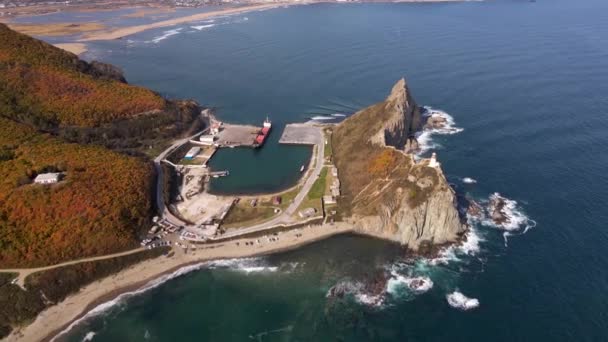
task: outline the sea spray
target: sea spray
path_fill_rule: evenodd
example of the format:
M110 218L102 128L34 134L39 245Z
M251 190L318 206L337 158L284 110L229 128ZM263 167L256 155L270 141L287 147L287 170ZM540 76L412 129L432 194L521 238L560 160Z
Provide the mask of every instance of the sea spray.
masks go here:
M443 127L437 128L425 128L416 135L419 147L419 152L416 154L419 156L432 149L440 148L442 146L432 140L434 135L450 135L462 132L464 129L455 126L454 118L446 112L428 106L424 106L425 113L422 120L426 120L432 116L438 116L446 120Z
M447 295L446 294L446 299L449 305L460 310L467 311L478 307L480 303L478 299L474 298L470 298L466 296L457 290Z

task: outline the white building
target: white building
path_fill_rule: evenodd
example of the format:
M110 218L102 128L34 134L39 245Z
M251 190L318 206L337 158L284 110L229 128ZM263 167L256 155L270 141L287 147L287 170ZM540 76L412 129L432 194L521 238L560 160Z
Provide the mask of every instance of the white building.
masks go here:
M335 197L327 195L325 196L323 196L323 201L325 205L336 204L337 202L335 198Z
M433 152L431 158L430 158L428 166L430 167L437 168L441 165L440 164L437 160L436 154L437 153Z
M213 145L216 137L213 135L201 135L199 139L199 140L202 144L209 145Z
M62 173L44 173L36 176L34 180L35 183L40 184L52 184L56 183L60 180L61 174Z
M201 149L200 147L192 147L187 153L184 158L188 160L190 160L197 156L200 153Z

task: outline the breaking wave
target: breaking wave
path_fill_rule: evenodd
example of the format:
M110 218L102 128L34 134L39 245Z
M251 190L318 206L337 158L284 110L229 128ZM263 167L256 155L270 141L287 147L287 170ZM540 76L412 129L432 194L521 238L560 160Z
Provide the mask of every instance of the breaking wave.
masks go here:
M331 120L335 120L336 118L332 116L314 116L309 119L317 121Z
M163 34L159 36L154 38L150 41L148 42L157 43L158 43L170 37L178 34L181 33L181 32L183 28L178 28L176 29L168 30L163 32Z
M455 308L466 311L476 308L480 305L479 300L475 298L470 298L458 291L455 291L445 296L449 305Z
M406 277L401 275L394 271L391 272L392 277L388 280L387 287L387 292L392 295L397 295L404 289L411 292L415 294L422 294L428 291L433 288L434 283L429 277L425 276Z
M454 119L451 115L443 111L435 109L429 106L424 106L425 112L423 119L425 121L429 118L435 116L442 117L445 121L444 127L438 128L426 128L417 134L417 138L419 146L419 150L418 155L420 155L428 151L428 150L441 147L438 143L434 142L432 138L435 135L450 135L462 132L463 128L456 127Z
M279 269L273 266L259 265L263 258L245 258L241 259L228 259L204 262L182 267L172 273L163 275L149 282L141 288L133 291L122 293L112 300L99 304L80 318L74 321L66 328L52 338L51 342L55 341L59 337L71 331L73 328L89 318L97 316L107 311L113 307L122 304L126 300L134 296L139 295L157 287L171 280L195 271L206 268L213 269L224 268L246 273L261 272L274 272ZM94 333L90 332L85 338L91 334L92 340ZM295 268L294 264L289 267Z
M190 26L191 28L196 30L199 31L204 30L202 29L210 28L215 26L215 24L205 24L207 25Z
M96 334L95 332L91 331L87 333L83 339L82 342L85 342L92 341L92 340Z
M463 183L468 184L473 184L477 183L477 180L474 179L469 177L464 177L462 180Z
M429 265L445 265L452 261L461 261L460 256L475 256L481 251L480 244L484 240L480 235L476 228L471 224L469 229L465 234L463 241L458 244L455 244L443 249L439 252L437 257L428 260Z
M536 222L527 216L519 205L517 201L502 196L498 193L495 193L489 196L489 201L500 200L504 202L504 205L501 210L506 219L503 223L498 223L486 216L480 221L483 225L499 229L504 231L503 234L505 246L508 246L508 237L511 236L523 235L536 226Z

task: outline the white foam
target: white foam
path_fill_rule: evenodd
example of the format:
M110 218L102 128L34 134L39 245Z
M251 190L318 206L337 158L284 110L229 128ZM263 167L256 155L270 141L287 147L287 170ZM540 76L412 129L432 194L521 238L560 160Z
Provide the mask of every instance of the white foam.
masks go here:
M473 309L478 307L480 303L478 299L468 297L458 291L455 291L445 296L449 305L453 307L464 311Z
M439 252L437 257L429 260L428 263L432 265L437 265L441 264L445 265L452 261L458 262L462 260L458 257L463 255L470 256L474 256L480 252L480 244L483 240L483 239L473 225L470 225L469 230L465 234L465 238L461 243L454 245L450 245L449 247L445 248Z
M200 31L204 29L213 27L216 25L214 24L207 24L205 25L191 26L191 28L196 30Z
M315 116L311 117L311 120L333 120L336 118L329 116Z
M157 37L153 38L150 42L157 43L170 37L178 34L181 33L181 32L183 28L176 28L178 29L167 30L169 31L164 31L163 34Z
M345 281L341 281L328 290L326 296L328 299L331 295L331 292L337 287L342 294L348 294L352 295L357 302L368 306L381 307L384 302L384 293L376 295L372 295L368 293L364 292L365 286L360 282Z
M477 180L474 179L469 177L464 177L462 180L463 183L469 184L473 184L477 183Z
M435 128L425 129L417 134L417 140L419 145L419 149L418 155L422 154L431 149L441 147L431 139L433 135L450 135L462 132L463 129L455 126L454 118L446 112L428 106L424 106L426 113L423 119L425 122L429 117L436 116L444 118L446 123L443 128Z
M278 269L278 267L268 267L261 266L257 266L253 267L244 267L237 269L246 273L263 272L276 272Z
M91 331L87 333L83 339L82 342L85 342L92 341L94 337L96 334L95 332Z
M164 275L149 282L141 288L137 290L120 294L114 299L98 305L84 315L79 319L72 322L67 328L60 332L51 339L51 342L55 341L59 337L63 335L85 320L103 313L127 299L158 287L168 281L189 273L205 268L213 269L220 268L227 268L245 272L246 273L265 271L275 272L277 268L265 266L261 267L254 264L262 259L260 258L245 258L241 259L226 259L207 262L203 262L188 266L183 267L170 274Z
M348 116L346 114L338 113L333 113L335 114L331 114L331 116L336 117L344 117Z
M432 280L428 277L424 276L410 277L406 277L401 275L394 271L391 272L392 277L388 280L387 285L387 292L393 295L398 294L400 289L406 288L416 294L420 294L424 293L428 291L432 288L434 284Z

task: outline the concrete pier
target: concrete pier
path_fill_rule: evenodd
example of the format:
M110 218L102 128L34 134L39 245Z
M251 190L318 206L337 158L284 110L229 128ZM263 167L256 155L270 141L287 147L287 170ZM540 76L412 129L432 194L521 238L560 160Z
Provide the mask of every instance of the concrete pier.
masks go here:
M280 144L305 145L314 145L319 144L319 128L312 125L308 123L287 124L279 141Z

